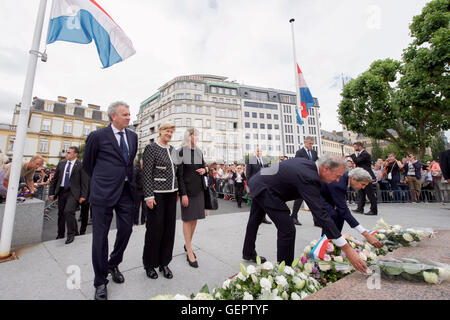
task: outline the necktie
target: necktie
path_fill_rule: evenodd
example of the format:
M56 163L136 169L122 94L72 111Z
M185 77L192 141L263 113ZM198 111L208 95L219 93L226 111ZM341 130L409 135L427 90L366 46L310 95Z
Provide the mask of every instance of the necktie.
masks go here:
M312 157L311 152L312 151L308 150L308 155L310 160L312 160Z
M120 144L122 151L123 156L126 163L127 162L128 164L129 156L129 152L127 146L125 142L124 136L124 132L118 132L118 133L120 136Z
M65 174L64 184L64 188L69 188L70 186L70 173L71 163L69 160Z

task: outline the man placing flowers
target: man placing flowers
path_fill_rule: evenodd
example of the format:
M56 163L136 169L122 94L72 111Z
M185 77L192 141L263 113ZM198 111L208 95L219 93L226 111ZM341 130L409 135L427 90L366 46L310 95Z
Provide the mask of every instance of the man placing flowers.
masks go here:
M276 172L271 168L264 168L250 179L249 184L252 194L252 204L247 226L243 250L243 259L255 261L257 255L255 245L258 229L266 212L278 228L277 251L277 258L278 262L284 261L288 266L294 261L295 239L296 231L293 221L290 217L290 211L285 202L300 198L304 199L312 213L315 223L323 228L330 239L344 251L351 264L360 272L367 272L367 266L356 252L342 236L334 222L324 210L323 205L320 199L321 180L327 183L338 181L344 173L345 161L340 158L326 155L315 163L306 159L298 158L289 159L279 163ZM262 256L260 260L265 260Z
M345 221L354 229L363 235L370 244L377 248L381 248L383 246L381 242L367 231L364 227L360 225L358 221L354 218L349 209L346 202L346 194L349 186L356 191L363 189L372 182L372 178L368 172L361 168L356 168L343 174L339 181L328 184L322 181L321 198L324 208L335 223L336 226L341 232ZM322 235L326 233L324 229L322 229Z

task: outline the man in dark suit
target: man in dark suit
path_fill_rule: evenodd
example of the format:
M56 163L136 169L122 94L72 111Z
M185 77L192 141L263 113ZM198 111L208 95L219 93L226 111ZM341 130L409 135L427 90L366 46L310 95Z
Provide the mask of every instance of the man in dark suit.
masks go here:
M68 244L74 241L74 237L78 234L78 228L75 213L79 205L85 201L88 195L88 180L81 163L77 158L79 151L78 147L72 146L66 151L66 159L58 163L55 174L51 182L49 190L49 198L52 202L56 198L58 198L58 232L57 239L64 238L65 230L65 225L67 222L67 239L65 243Z
M441 152L439 157L440 165L440 166L444 180L447 180L448 183L450 183L450 149L447 150L442 152Z
M295 157L308 159L315 162L319 159L318 158L317 152L313 149L314 141L314 137L306 137L304 141L304 147L299 149L296 153ZM294 201L294 203L291 217L292 217L293 221L295 225L301 225L301 224L298 219L298 212L303 202L303 198L299 198Z
M89 200L91 204L93 219L92 228L93 234L92 259L95 276L94 285L96 289L95 300L107 300L107 277L110 272L115 283L124 283L124 277L117 267L121 262L130 237L132 232L135 197L135 187L133 177L133 165L138 142L136 133L128 129L130 118L129 106L123 102L115 102L108 107L108 115L111 121L109 126L92 132L87 138L84 152L83 167L91 179ZM113 250L108 261L108 234L113 215L113 209L116 213L117 229L116 239Z
M269 166L268 162L264 160L262 156L262 152L260 147L255 148L255 155L254 157L250 157L248 163L246 167L246 173L247 181L249 181L251 177L260 172L261 168L265 168L269 167ZM269 224L271 224L271 222L267 220L268 219L264 216L262 220L262 223ZM250 197L252 194L250 189L249 187L250 193L249 191Z
M346 202L346 195L349 186L356 191L363 189L372 183L372 178L368 172L361 168L355 168L349 172L345 172L338 182L333 182L329 184L321 181L321 197L323 205L325 209L333 220L338 230L342 232L344 222L346 222L354 229L364 236L369 243L378 248L382 247L382 245L374 236L370 235L366 229L354 218L349 209ZM322 234L326 234L325 229L322 229Z
M359 213L367 215L377 215L377 200L371 184L370 183L367 187L358 191L358 206L356 210L353 210L354 213ZM353 145L355 152L359 152L357 157L355 153L350 155L349 155L352 159L356 166L364 169L371 175L372 179L375 179L375 176L372 170L371 165L371 156L364 148L362 142L355 142ZM364 214L364 209L366 198L366 194L369 199L371 204L370 211L365 213Z
M325 231L328 238L333 240L346 254L355 269L365 273L367 266L342 236L335 224L324 209L320 198L321 180L327 182L338 181L343 174L345 163L342 159L326 155L316 163L309 160L298 158L289 159L278 164L278 169L268 173L271 168L265 168L259 173L250 179L249 184L253 193L251 209L247 226L243 250L243 259L247 260L256 261L257 253L255 249L255 244L259 225L266 211L278 229L277 244L277 262L285 261L287 265L292 264L294 257L296 229L290 216L290 211L285 202L302 197L310 208L316 225L321 226ZM267 260L261 256L261 261Z

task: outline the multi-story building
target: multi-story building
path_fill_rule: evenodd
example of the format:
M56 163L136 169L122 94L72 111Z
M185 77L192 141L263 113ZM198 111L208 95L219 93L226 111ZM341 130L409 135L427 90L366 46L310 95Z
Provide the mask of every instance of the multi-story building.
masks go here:
M47 163L56 164L65 156L65 151L71 146L81 146L84 142L89 133L98 128L110 124L106 111L101 111L100 106L92 104L85 106L82 105L82 100L76 98L74 103L67 103L67 98L59 96L57 101L34 97L31 109L23 155L26 160L37 154L41 155ZM10 157L12 157L13 148L20 110L21 105L16 105L12 125L4 125L0 126L0 148Z
M141 103L140 110L136 121L140 153L147 144L156 141L159 125L166 121L171 121L177 127L171 144L179 148L186 128L191 126L197 128L201 133L199 144L204 153L205 161L209 162L230 163L235 161L242 162L246 155L251 155L257 146L261 147L264 155L276 157L283 155L294 157L296 152L303 144L304 136L315 136L315 144L313 148L321 155L322 147L320 132L320 117L318 100L315 98L315 104L301 126L297 122L295 109L296 97L295 92L243 85L228 81L226 77L209 75L192 75L178 77L165 84L153 95Z
M328 154L336 156L345 156L349 154L354 153L353 142L347 138L343 137L342 132L335 132L337 131L330 132L325 130L321 130L321 134L322 146L323 154Z
M172 141L173 146L180 147L187 127L196 127L200 133L199 147L203 150L205 161L210 162L215 161L228 162L240 161L243 157L241 147L240 134L242 127L240 113L240 98L238 94L238 85L233 82L226 81L226 77L207 75L178 76L159 88L157 92L141 103L140 110L135 123L139 137L139 152L143 152L146 145L156 140L159 126L163 123L169 121L175 123L176 129Z

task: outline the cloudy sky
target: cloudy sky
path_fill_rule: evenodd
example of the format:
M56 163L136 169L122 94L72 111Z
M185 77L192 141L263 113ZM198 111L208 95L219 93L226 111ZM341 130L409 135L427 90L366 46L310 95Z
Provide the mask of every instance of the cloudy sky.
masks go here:
M38 64L33 96L54 99L61 95L72 101L77 98L82 99L84 104L91 103L106 107L111 101L122 100L130 103L133 120L135 119L140 103L155 92L159 87L176 76L202 73L220 75L244 84L295 91L290 18L295 18L295 36L298 61L312 94L319 99L322 110L322 128L326 130L340 130L341 126L337 119L337 106L340 101L341 73L352 78L365 71L374 60L389 58L400 59L403 50L411 40L408 27L413 16L417 15L428 1L423 0L223 0L97 0L121 27L132 41L137 53L125 61L103 70L94 43L86 45L58 42L47 46L48 62ZM0 123L10 123L14 106L21 100L28 58L39 0L0 0L0 30L3 30L0 46ZM42 43L44 50L51 1L48 1Z

